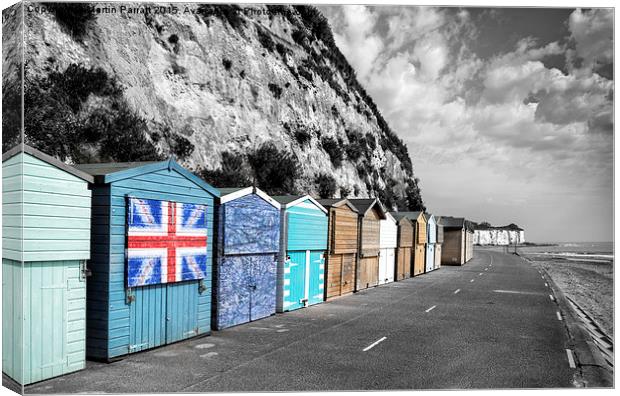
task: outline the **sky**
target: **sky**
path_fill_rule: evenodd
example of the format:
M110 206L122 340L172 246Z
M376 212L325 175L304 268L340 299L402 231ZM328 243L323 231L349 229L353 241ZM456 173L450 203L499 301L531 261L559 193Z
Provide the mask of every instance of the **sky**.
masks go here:
M340 5L319 7L329 20L338 46L354 68L360 81L367 89L391 127L407 145L428 211L440 215L464 216L476 222L487 221L494 225L517 224L525 229L526 240L537 242L576 241L612 241L613 226L613 11L609 9L441 8L393 6Z

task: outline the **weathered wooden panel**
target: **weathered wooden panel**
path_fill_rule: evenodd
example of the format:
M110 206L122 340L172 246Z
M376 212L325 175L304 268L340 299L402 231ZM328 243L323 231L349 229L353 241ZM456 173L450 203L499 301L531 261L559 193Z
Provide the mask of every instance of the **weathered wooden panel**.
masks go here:
M379 256L372 256L370 257L360 257L359 261L358 278L356 290L361 290L378 285L379 267Z
M461 265L465 262L463 242L462 241L464 237L461 230L448 229L444 231L444 241L442 245L441 260L441 265Z
M342 265L341 288L341 295L352 293L354 290L355 283L356 261L356 255L352 254L342 254Z
M444 239L444 227L440 225L437 225L437 237L436 242L439 243L443 243Z
M326 281L325 298L328 299L352 293L354 291L355 281L356 259L356 255L351 253L347 254L339 254L329 255L326 265Z
M423 244L427 243L428 239L427 238L427 226L426 222L423 218L423 216L420 216L416 222L416 238L417 244Z
M403 247L397 249L396 265L396 280L400 280L408 278L411 276L412 258L412 254L413 250L409 247Z
M473 233L469 231L465 231L465 262L467 262L472 259L473 255Z
M441 266L442 245L443 244L435 244L434 266L435 269L439 269Z
M414 229L412 225L409 221L401 221L398 227L398 247L412 247L414 240Z
M416 276L425 273L425 245L421 244L415 244L414 247L414 254L413 265L412 276Z
M380 218L374 209L366 214L362 219L361 226L361 238L360 251L362 251L366 254L370 254L377 255L380 248Z
M330 245L333 254L352 253L357 253L358 245L358 215L354 212L350 210L347 206L336 208L332 208L330 221L332 224L332 229L330 235L331 240Z
M326 267L325 298L328 299L334 297L340 296L342 293L342 278L343 254L334 254L328 256Z

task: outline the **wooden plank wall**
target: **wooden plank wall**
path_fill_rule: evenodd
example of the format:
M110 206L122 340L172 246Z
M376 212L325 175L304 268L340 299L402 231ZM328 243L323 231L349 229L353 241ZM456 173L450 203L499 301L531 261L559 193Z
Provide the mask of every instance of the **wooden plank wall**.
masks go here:
M441 264L444 265L462 265L464 262L463 250L462 241L463 233L459 230L450 229L446 229L444 232L444 241L442 245Z
M3 257L2 264L2 371L18 383L23 383L23 350L24 341L23 334L24 329L23 318L23 279L22 262L9 259Z
M396 258L396 280L400 280L405 279L410 277L411 271L411 255L413 251L411 247L401 247L397 249Z
M23 153L14 156L3 162L2 187L3 200L2 209L2 258L18 261L23 261L23 199L22 195L23 183Z
M380 216L374 208L361 218L360 258L359 261L358 276L356 284L357 291L370 287L378 286L379 266L380 230Z
M326 273L325 280L325 298L327 299L347 294L353 292L354 288L357 256L358 232L358 215L346 206L335 208L333 207L329 209L329 221L328 225L329 247L329 251L325 269Z
M23 234L24 261L55 260L86 260L90 258L90 235L91 193L87 182L73 175L28 154L23 154L23 173L24 225Z
M413 265L412 276L416 276L425 273L425 244L414 244L414 252Z

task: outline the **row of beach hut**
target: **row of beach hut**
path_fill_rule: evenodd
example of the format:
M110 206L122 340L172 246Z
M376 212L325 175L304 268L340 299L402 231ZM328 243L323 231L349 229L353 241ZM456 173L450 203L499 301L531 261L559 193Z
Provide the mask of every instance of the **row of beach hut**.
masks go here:
M309 196L270 196L255 187L217 189L173 161L70 165L22 144L3 155L3 301L3 373L25 385L85 368L86 357L110 362L125 355L270 316L275 313L294 310L376 286L433 271L446 264L464 264L470 257L467 222L420 212L388 212L378 199L315 199Z

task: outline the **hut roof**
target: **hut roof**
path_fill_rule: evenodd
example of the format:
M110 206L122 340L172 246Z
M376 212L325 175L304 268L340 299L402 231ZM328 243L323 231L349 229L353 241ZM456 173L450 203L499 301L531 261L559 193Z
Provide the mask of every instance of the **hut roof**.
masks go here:
M441 223L444 227L445 228L463 228L465 225L465 219L461 217L441 216Z
M308 195L285 195L287 196L281 195L283 196L272 196L272 198L281 204L283 208L288 208L299 204L307 200L309 200L319 208L323 212L327 213L327 209L316 200Z
M415 222L422 212L420 211L404 211L400 212L391 212L392 216L397 220L399 220L403 218L403 217L407 217L411 222Z
M4 162L22 152L26 153L38 159L77 177L89 183L95 182L93 176L61 161L30 146L21 143L4 153L1 160Z
M370 199L350 199L349 201L359 210L362 215L366 215L374 206L378 207L381 219L385 219L385 215L386 211L385 209L379 200L375 198Z
M220 203L223 204L251 194L255 194L279 210L281 207L280 203L263 191L254 186L248 187L222 188L218 190L221 192Z
M356 206L353 205L350 201L350 200L343 198L339 199L321 199L317 200L318 203L327 208L332 207L336 208L344 205L349 207L352 210L357 213L359 212L359 211Z
M94 176L95 183L104 184L162 170L174 170L208 192L217 197L220 197L220 192L208 183L183 167L171 158L170 160L155 162L151 161L137 162L113 163L101 163L81 164L75 165L76 169Z

